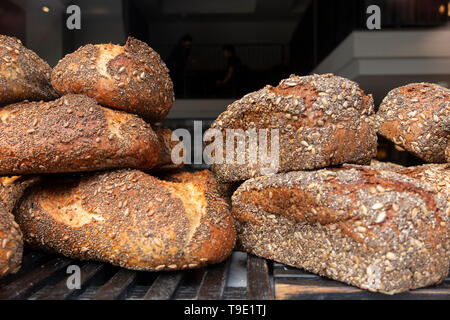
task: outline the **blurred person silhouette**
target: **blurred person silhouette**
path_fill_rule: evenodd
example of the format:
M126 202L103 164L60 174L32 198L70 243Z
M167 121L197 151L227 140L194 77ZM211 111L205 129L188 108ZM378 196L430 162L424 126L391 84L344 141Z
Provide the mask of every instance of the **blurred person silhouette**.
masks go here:
M219 95L226 95L232 97L238 97L242 95L242 93L246 91L246 67L242 63L238 56L237 58L234 45L224 45L222 48L224 58L226 59L226 69L225 74L223 79L215 81L219 89Z
M169 56L168 63L169 68L171 77L174 83L174 90L176 96L183 97L187 94L186 89L186 85L185 81L186 75L186 71L190 63L193 38L190 34L186 34L181 37Z

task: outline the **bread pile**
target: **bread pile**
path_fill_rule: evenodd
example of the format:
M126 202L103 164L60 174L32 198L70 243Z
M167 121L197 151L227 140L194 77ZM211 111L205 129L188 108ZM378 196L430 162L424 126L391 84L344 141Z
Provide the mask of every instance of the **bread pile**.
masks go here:
M376 161L377 132L428 162L444 163L450 139L448 124L450 117L450 90L431 84L414 84L394 90L386 98L376 115L372 96L365 94L356 83L331 74L300 77L293 75L275 87L269 86L247 95L230 105L211 126L226 136L228 129L279 129L279 165L276 174L263 175L260 163L239 163L235 160L213 165L212 169L219 182L228 183L244 181L232 195L232 212L236 227L238 247L242 250L292 266L300 268L371 291L392 294L439 283L448 275L450 258L450 208L449 203L450 173L448 164L431 164L410 168ZM248 160L252 152L257 152L246 144L244 149Z
M0 276L15 272L20 268L24 240L28 245L77 259L90 259L107 262L130 269L156 271L195 268L225 260L234 248L235 232L228 203L220 195L213 176L209 172L191 173L173 173L184 164L173 164L171 158L172 147L171 130L154 125L166 117L174 100L173 86L166 67L159 55L143 42L129 37L124 46L109 44L87 45L64 57L53 70L44 61L14 38L0 36L0 55L4 62L0 66L0 128L0 238ZM165 180L153 177L165 171Z

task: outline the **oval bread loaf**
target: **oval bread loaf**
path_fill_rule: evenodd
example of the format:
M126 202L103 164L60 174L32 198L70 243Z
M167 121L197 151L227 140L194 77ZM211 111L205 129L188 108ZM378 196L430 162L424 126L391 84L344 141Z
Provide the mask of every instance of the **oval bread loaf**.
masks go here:
M445 279L449 271L449 219L450 213L447 200L426 184L406 176L387 171L380 171L366 167L350 166L342 168L305 172L292 172L248 180L239 187L232 197L232 212L236 222L239 247L253 254L300 268L368 290L391 294L439 283Z
M54 87L60 94L77 93L84 94L96 99L99 104L137 114L152 122L162 121L168 113L174 101L173 85L166 66L158 54L145 43L133 38L129 37L124 46L109 44L86 45L61 59L52 72L52 83Z
M16 38L0 35L0 106L25 100L51 100L56 98L57 94L50 83L51 67L35 53L22 45L21 41Z
M149 125L137 116L101 107L93 99L83 95L68 95L49 102L34 102L10 105L0 109L0 175L28 174L91 171L102 169L130 167L148 170L155 166L159 157L160 148L157 137Z
M25 241L33 246L59 253L72 258L98 260L130 269L156 271L195 268L222 261L228 257L234 247L235 239L235 232L228 204L219 196L209 181L194 173L179 183L160 180L137 170L120 170L46 182L31 189L16 208L15 213L18 222L24 234Z
M372 96L364 93L355 82L329 74L324 75L313 75L301 77L293 75L289 78L281 81L277 87L268 86L258 91L249 94L229 106L225 112L221 114L211 127L222 132L224 144L224 162L212 164L212 169L219 181L225 182L240 181L265 174L261 169L268 168L268 164L261 163L261 149L257 146L249 146L249 138L242 144L246 158L243 164L228 155L225 141L229 138L226 130L233 130L237 134L239 130L247 131L251 130L270 129L279 130L278 167L273 169L278 172L315 169L345 163L353 163L366 164L375 156L377 144L376 130L371 122L374 106ZM272 145L270 132L268 139L269 159L272 155L272 150L276 150L276 144ZM256 154L258 159L252 163L251 156ZM241 153L236 146L232 151Z
M399 146L427 162L438 163L446 163L445 152L450 136L450 132L446 131L444 124L450 117L450 90L446 88L430 83L413 83L390 91L381 104L376 116L379 128L379 133Z

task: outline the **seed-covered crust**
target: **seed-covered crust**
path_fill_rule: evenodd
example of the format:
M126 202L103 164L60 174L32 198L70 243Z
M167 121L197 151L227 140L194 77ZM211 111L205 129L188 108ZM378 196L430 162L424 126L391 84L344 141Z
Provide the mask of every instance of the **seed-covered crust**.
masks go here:
M382 171L360 166L348 166L341 168L308 172L292 172L248 180L241 185L234 194L232 211L237 227L238 245L244 250L265 258L271 259L369 290L390 294L439 283L447 276L449 269L449 211L446 200L426 184L406 176L387 171Z
M447 200L450 204L450 164L427 164L420 166L408 167L397 171L398 173L406 175L432 185L436 190L442 194L447 197Z
M82 93L96 99L99 104L112 107L140 115L147 120L154 122L162 121L167 115L174 101L173 85L166 66L158 54L145 43L130 37L124 46L109 44L86 45L81 47L76 51L63 57L53 70L51 77L52 84L60 94L75 93Z
M55 99L57 95L50 82L51 67L34 52L24 47L18 39L11 37L0 35L0 106L3 105L25 100L48 100Z
M371 122L374 107L372 96L364 93L355 82L330 74L324 75L313 75L301 77L293 75L289 78L281 81L277 87L268 86L258 91L249 94L229 106L211 126L222 131L224 138L227 129L279 129L279 165L278 172L315 169L345 163L353 163L366 164L375 156L377 143L376 130ZM258 157L258 163L254 164L247 160L245 165L236 163L213 164L212 169L218 179L223 182L240 181L261 175L261 169L269 166L261 165ZM246 152L258 152L254 149L250 150L246 144Z
M372 159L370 165L370 167L376 170L384 170L398 172L398 171L407 168L401 165L389 162L381 161L374 159Z
M163 171L169 171L181 169L183 167L184 163L177 164L173 163L172 158L172 151L175 146L181 142L177 141L172 141L171 136L172 138L172 131L168 128L161 126L153 126L153 129L156 134L157 135L160 147L160 155L158 161L158 163L155 168L153 168L154 171L158 170ZM179 155L182 157L182 154Z
M158 140L150 125L146 123L136 115L104 108L96 104L95 100L83 95L68 95L49 102L34 102L10 105L0 109L0 175L90 171L111 168L131 167L146 170L155 166L159 157L159 145Z
M212 186L204 179L194 173L182 183L163 181L137 170L124 169L104 173L100 173L51 181L29 190L15 210L16 218L24 234L25 241L33 246L59 253L72 258L98 260L130 269L156 271L195 268L222 261L228 257L234 247L235 233L229 207L218 195Z
M417 156L427 162L440 163L446 162L445 156L445 152L450 136L450 132L446 131L444 126L445 122L450 118L450 90L446 88L430 83L414 83L391 90L384 99L376 116L379 128L379 133L399 146Z
M22 261L23 245L22 234L17 223L15 222L12 214L4 208L0 202L0 278L11 273L16 273L20 269L21 261Z
M4 207L6 211L11 212L22 195L25 190L29 187L37 183L41 179L37 176L5 176L0 178L0 206Z

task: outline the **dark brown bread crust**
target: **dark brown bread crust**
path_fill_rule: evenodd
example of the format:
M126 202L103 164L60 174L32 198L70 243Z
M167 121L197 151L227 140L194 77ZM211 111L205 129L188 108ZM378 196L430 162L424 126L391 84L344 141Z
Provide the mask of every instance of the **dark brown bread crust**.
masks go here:
M450 136L450 132L446 131L444 127L445 120L450 118L450 90L434 84L428 83L414 83L391 90L384 99L376 116L379 128L379 133L396 144L427 162L440 163L446 162L445 152Z
M272 259L369 290L390 294L439 283L447 276L449 268L449 210L446 200L425 184L406 176L387 171L378 171L368 167L349 166L342 168L309 172L292 172L248 180L241 185L233 196L233 214L237 225L238 245L244 250L265 258Z
M153 129L156 134L157 135L160 147L160 154L159 158L158 163L154 169L153 167L153 171L171 171L180 169L184 166L183 162L179 164L174 164L172 161L172 151L175 146L181 142L171 140L172 132L173 131L168 128L160 126L153 126Z
M89 171L111 168L132 167L147 170L155 166L159 157L159 144L156 136L149 125L137 116L104 108L96 104L95 100L83 95L69 95L47 103L38 102L10 105L0 110L0 175L28 174L66 172Z
M51 181L46 184L31 189L16 208L15 212L17 220L24 234L25 241L34 246L59 253L75 259L89 259L107 262L130 269L156 271L195 268L222 261L228 257L234 247L235 233L229 207L202 177L191 173L189 178L180 183L159 180L138 170L119 170L110 172L87 175L59 181Z
M0 35L0 106L25 100L48 100L55 99L57 95L50 82L51 67L34 52L24 47L18 39L11 37Z
M222 131L225 137L225 129L241 129L245 130L253 128L279 129L280 144L279 153L279 172L285 172L293 170L306 170L320 168L345 163L353 163L366 164L375 156L377 143L376 131L371 122L374 107L371 95L365 95L356 83L334 75L329 74L300 77L293 75L289 78L281 81L277 87L268 86L256 92L251 93L230 105L225 112L221 114L211 127ZM248 162L244 165L235 163L213 164L212 169L219 181L224 182L240 181L261 175L261 164L252 165Z
M173 85L166 66L158 54L145 43L130 37L124 46L110 44L86 45L81 47L73 53L66 55L53 70L51 79L54 87L60 94L75 93L82 93L96 99L99 104L112 107L140 115L147 120L154 122L162 121L167 115L174 101Z
M22 234L17 224L14 220L13 215L9 212L0 203L0 278L11 273L16 273L20 269L21 261L22 261L23 245Z

